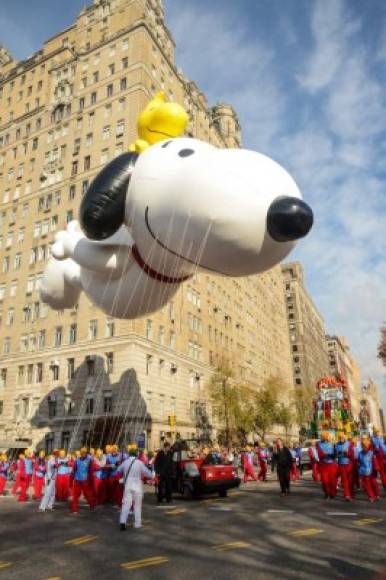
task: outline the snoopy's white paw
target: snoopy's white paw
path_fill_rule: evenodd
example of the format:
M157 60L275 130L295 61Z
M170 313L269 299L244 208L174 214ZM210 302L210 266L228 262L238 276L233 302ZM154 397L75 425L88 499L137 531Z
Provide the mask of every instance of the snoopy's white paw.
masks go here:
M55 241L51 249L52 254L55 259L59 260L64 260L72 255L73 247L73 242L70 236L67 231L59 231L55 236Z

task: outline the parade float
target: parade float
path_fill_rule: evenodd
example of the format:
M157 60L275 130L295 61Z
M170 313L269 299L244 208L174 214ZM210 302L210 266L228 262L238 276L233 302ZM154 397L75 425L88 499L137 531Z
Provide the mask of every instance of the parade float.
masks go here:
M314 404L314 420L312 424L312 430L318 438L322 431L328 431L335 437L338 431L343 431L348 435L353 433L354 427L348 387L347 383L343 376L327 376L321 378L317 383L317 395Z

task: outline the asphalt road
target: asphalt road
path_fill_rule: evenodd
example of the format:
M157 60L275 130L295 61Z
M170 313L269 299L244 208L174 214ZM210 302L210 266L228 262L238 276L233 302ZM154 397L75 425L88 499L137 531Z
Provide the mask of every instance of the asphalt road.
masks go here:
M386 499L371 505L362 495L351 504L339 499L327 501L322 498L321 489L307 477L295 485L290 497L280 498L276 481L256 484L250 483L230 493L228 498L187 501L178 498L172 507L157 507L153 493L146 493L144 507L144 527L139 530L130 528L124 533L117 526L118 512L108 505L92 513L84 506L78 516L71 515L66 505L60 504L54 512L39 513L35 501L20 505L11 497L0 498L0 579L24 580L92 580L116 579L177 580L217 579L232 580L266 579L273 580L292 578L313 580L343 578L371 580L386 579Z

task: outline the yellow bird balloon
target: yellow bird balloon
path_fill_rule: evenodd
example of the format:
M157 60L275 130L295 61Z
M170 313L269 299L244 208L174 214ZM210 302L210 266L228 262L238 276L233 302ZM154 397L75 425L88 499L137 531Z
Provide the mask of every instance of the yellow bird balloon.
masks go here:
M138 117L137 128L139 139L130 145L129 150L141 153L149 146L160 141L181 136L184 132L188 122L188 115L182 106L177 103L171 102L166 102L165 92L159 91L155 96L147 105Z

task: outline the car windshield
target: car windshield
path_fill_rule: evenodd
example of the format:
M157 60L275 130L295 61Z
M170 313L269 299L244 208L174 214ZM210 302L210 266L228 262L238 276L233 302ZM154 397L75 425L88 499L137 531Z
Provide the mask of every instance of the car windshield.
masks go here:
M223 463L220 455L213 453L209 453L205 458L203 462L203 465L222 465Z

